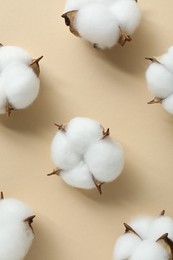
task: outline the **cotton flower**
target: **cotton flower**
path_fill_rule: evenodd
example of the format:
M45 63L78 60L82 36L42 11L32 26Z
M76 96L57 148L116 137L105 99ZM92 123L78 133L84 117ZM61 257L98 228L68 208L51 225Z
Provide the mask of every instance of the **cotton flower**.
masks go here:
M0 211L0 259L5 260L23 260L27 254L34 238L33 230L31 224L35 216L32 210L29 206L22 202L16 199L10 198L4 199L1 192Z
M149 90L154 97L155 98L151 101L147 103L149 104L160 103L162 104L164 109L171 114L173 114L173 107L172 103L173 97L173 46L168 49L167 53L163 54L161 57L157 58L145 58L151 60L152 62L149 66L146 72L146 76L147 84Z
M126 41L131 41L131 36L139 25L141 18L141 13L136 1L134 0L67 0L64 11L64 13L62 16L65 20L66 25L69 26L70 31L75 35L84 39L90 42L95 47L103 49L107 48L111 48L119 42L123 47Z
M170 217L164 216L165 212L166 211L162 211L159 217L149 217L147 216L143 217L139 217L131 222L129 225L125 223L125 233L117 239L114 247L113 258L115 260L126 260L124 259L133 260L168 260L172 259L173 255L173 221Z
M2 46L1 44L0 49L0 114L8 113L9 117L13 110L23 109L29 106L34 102L37 97L39 93L40 82L39 77L40 72L38 63L42 57L32 61L32 58L28 52L21 48L13 46Z
M67 124L65 125L58 125L58 131L53 139L51 147L51 155L54 162L57 167L53 172L47 175L57 174L68 184L74 187L86 189L91 189L95 187L101 192L101 187L103 183L110 182L116 179L121 174L124 163L124 156L122 148L120 144L109 137L109 128L105 131L103 127L95 120L83 117L76 117Z

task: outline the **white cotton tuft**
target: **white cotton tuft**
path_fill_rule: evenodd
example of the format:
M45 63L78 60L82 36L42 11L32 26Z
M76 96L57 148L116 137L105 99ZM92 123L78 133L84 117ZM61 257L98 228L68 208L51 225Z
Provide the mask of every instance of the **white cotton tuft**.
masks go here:
M173 93L173 73L172 73L169 71L162 65L158 63L154 62L148 68L146 72L146 79L148 84L148 88L153 95L158 98L165 98L169 96L169 95Z
M103 129L98 121L91 119L83 117L77 117L73 119L68 123L66 131L67 131L67 137L69 142L73 148L77 153L82 154L95 142L96 142L102 138L103 134Z
M159 62L160 60L160 63L164 65L169 71L173 73L173 56L167 53L161 56Z
M142 216L144 217L139 217L135 219L131 222L130 222L129 226L132 227L133 231L134 229L135 231L142 239L146 239L147 238L149 234L150 226L154 218L146 216Z
M131 260L168 260L168 254L166 250L156 242L152 241L149 241L145 240L141 242L141 243L130 258L128 259Z
M84 162L80 162L76 167L70 170L66 171L62 171L60 175L65 182L70 185L77 188L90 189L94 188L95 186L92 176L92 175L89 170L87 166Z
M173 94L167 97L167 98L162 101L163 108L168 112L168 113L173 114Z
M112 4L110 7L111 12L112 12L116 19L118 24L122 30L123 31L127 33L129 35L133 34L140 22L141 18L141 12L135 0L119 0Z
M129 259L133 253L139 245L141 242L141 240L137 235L129 233L126 233L118 238L114 247L113 256L113 260L120 260ZM140 260L139 258L138 260Z
M37 97L39 92L39 87L40 81L39 79L31 68L24 64L17 62L13 62L8 65L3 71L1 75L1 78L2 84L6 93L7 98L9 102L14 108L18 109L22 109L27 107L32 104Z
M152 225L151 225L149 234L150 238L156 241L158 239L163 235L167 233L168 233L168 237L172 240L173 240L173 220L169 217L165 216L161 216L153 220Z
M65 13L69 11L78 10L82 8L82 7L91 3L92 3L92 0L67 0L65 5L64 12Z
M1 82L1 77L0 80L0 114L5 114L6 112L6 103L7 101L5 91Z
M58 131L55 136L52 142L51 148L51 152L52 158L55 164L61 169L67 170L72 168L76 166L80 161L81 158L80 155L76 154L73 149L69 142L68 142L66 134L62 131Z
M3 46L1 47L0 48L0 72L3 69L12 62L17 61L23 63L27 65L31 64L32 60L32 58L29 53L25 50L19 47L13 46Z
M13 199L2 199L0 202L0 259L7 260L23 260L25 257L32 243L34 236L33 232L28 223L25 219L29 217L33 216L33 212L31 208L27 205L19 200Z
M80 9L76 15L75 24L74 26L79 33L81 37L90 42L93 44L97 44L97 46L103 49L106 48L110 48L114 46L118 41L120 36L120 31L115 18L106 5L97 3L94 3L87 5Z
M116 179L120 174L123 168L124 164L124 156L123 151L121 145L113 141L108 137L102 140L101 140L95 144L92 145L88 150L85 155L85 160L91 172L98 181L103 182L110 182Z

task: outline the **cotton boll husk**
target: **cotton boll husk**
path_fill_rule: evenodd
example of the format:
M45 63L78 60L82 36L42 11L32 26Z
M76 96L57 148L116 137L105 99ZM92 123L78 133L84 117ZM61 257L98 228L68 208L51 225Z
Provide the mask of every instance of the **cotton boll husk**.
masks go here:
M8 199L4 199L0 200L0 223L4 221L4 220L6 221L9 219L11 222L12 220L16 221L16 219L21 222L28 217L34 215L33 210L26 204L16 199L10 198L6 198Z
M146 216L141 216L143 217L139 217L130 222L130 227L132 227L135 231L142 239L146 239L148 237L150 226L154 218Z
M25 63L27 65L31 64L32 60L32 58L30 54L25 50L19 47L13 46L4 46L0 47L0 72L3 69L12 62L17 61L23 63Z
M65 133L62 131L58 131L53 139L51 146L51 155L54 162L56 166L57 166L61 169L67 170L72 168L76 166L80 161L81 157L77 154L74 151L72 147L69 143Z
M167 260L169 259L167 251L161 246L157 243L158 242L143 240L141 243L137 248L133 254L129 259L130 260Z
M74 187L87 189L91 189L95 187L94 180L93 182L92 175L89 170L87 166L84 162L80 162L76 167L71 170L67 171L62 171L60 175L65 182L70 185Z
M80 9L84 6L89 4L93 1L91 0L67 0L65 5L64 12L65 13L69 11L75 10L79 10Z
M120 174L123 168L124 164L124 157L123 150L120 144L117 143L113 141L108 137L106 138L101 140L95 144L92 145L88 150L85 155L85 159L88 166L91 172L98 181L103 182L110 182L117 178Z
M103 129L98 121L89 118L81 117L77 117L73 119L68 123L66 130L68 140L73 148L77 153L82 154L87 150L89 146L101 139L103 135Z
M12 221L0 222L0 259L5 260L23 260L25 257L32 243L34 236L34 235L31 229L28 224L22 221L21 222L17 222L12 219L10 220Z
M5 114L6 112L6 103L7 101L5 92L3 86L1 82L1 77L0 79L0 114Z
M169 96L169 95L173 93L173 73L172 73L166 69L163 65L153 62L148 68L146 72L146 79L148 84L148 88L151 93L156 97L161 98L165 98Z
M18 109L22 109L27 107L32 104L37 97L39 92L40 79L39 81L39 79L34 72L30 67L24 64L17 62L13 62L8 65L3 71L1 75L2 83L4 87L9 103L15 108Z
M168 113L173 114L173 94L167 97L167 98L162 101L163 108L168 112Z
M97 44L99 48L110 48L114 46L118 41L120 36L120 31L115 18L114 16L106 5L97 3L92 3L80 9L76 15L75 24L74 26L79 33L81 37L90 42L93 44Z
M133 252L134 252L141 242L141 240L138 236L134 234L126 233L118 238L114 247L113 256L113 260L120 260L129 259L131 256Z
M141 18L141 12L135 0L119 0L112 4L110 7L111 12L112 12L116 19L118 24L124 32L125 32L129 35L133 34L140 22Z
M173 56L167 53L161 56L159 62L160 60L160 63L164 65L169 71L173 73Z
M153 220L153 221L150 228L149 237L154 240L156 240L162 236L163 234L168 233L168 237L172 240L173 240L173 220L169 217L165 216L161 216Z

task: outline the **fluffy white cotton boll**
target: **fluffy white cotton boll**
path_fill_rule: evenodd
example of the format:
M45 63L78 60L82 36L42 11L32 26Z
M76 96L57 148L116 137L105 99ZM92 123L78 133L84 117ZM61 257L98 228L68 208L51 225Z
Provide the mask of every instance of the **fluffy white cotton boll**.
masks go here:
M113 141L109 138L108 137L102 140L101 140L95 144L92 145L88 150L85 155L85 160L90 170L96 179L101 182L110 182L116 179L120 174L123 168L124 164L124 157L123 150L120 144L117 143Z
M154 62L148 68L146 72L146 79L148 84L148 88L151 93L156 97L161 98L165 98L169 96L169 95L173 93L173 73L172 73L169 71L162 65L158 63Z
M64 12L65 13L69 11L78 10L82 8L82 7L91 3L93 1L91 0L67 0L65 5Z
M80 161L80 155L79 155L75 153L66 136L65 132L61 131L58 131L55 136L52 142L51 147L51 152L52 158L55 164L61 169L67 170L73 168L71 167L75 167Z
M149 234L150 226L154 218L146 216L141 216L143 217L139 217L135 219L129 224L133 229L142 239L146 239L147 238Z
M110 7L111 12L112 12L116 19L118 24L124 32L125 32L129 35L133 34L140 22L141 18L141 12L135 0L119 0L112 4Z
M173 73L173 56L167 53L163 55L160 57L160 63L164 65L169 71Z
M4 46L0 47L0 72L3 69L12 62L17 61L23 63L25 63L27 65L31 64L32 60L32 58L30 54L25 50L19 47L13 46Z
M168 112L168 113L173 114L173 94L167 97L167 98L162 101L163 108Z
M97 44L99 48L110 48L114 46L118 41L120 36L120 31L115 18L106 5L97 3L94 3L87 5L80 9L76 15L75 24L74 26L79 33L81 37L90 42L93 44Z
M7 98L9 102L14 108L18 109L22 109L27 107L32 104L37 97L39 92L40 81L39 79L31 68L24 64L17 62L13 62L8 65L3 71L1 75L2 83L4 86Z
M60 175L65 182L70 185L77 188L91 189L95 187L94 181L93 180L92 175L87 166L84 162L80 162L76 167L71 170L67 171L62 171Z
M168 233L168 237L172 240L173 240L173 220L169 217L165 216L161 216L152 221L152 225L151 225L149 234L150 238L156 241L159 237L160 238L163 234Z
M7 103L6 95L5 91L1 82L1 77L0 79L0 114L5 114L6 112L6 101Z
M133 254L129 259L130 260L167 260L169 259L167 251L161 246L157 243L158 242L143 240L141 243L137 248Z
M139 245L141 242L141 240L137 235L129 233L126 233L118 238L114 247L113 256L113 260L120 260L129 259L133 253ZM140 260L139 258L138 260Z
M103 129L98 121L91 119L83 117L76 117L69 122L66 129L67 138L74 150L80 154L82 154L87 150L89 146L101 139L103 136Z

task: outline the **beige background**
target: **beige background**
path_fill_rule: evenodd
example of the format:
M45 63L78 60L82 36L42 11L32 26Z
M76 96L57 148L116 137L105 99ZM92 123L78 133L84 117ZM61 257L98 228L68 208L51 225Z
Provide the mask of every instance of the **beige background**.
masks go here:
M134 36L132 41L123 48L118 46L108 51L99 51L94 49L88 44L70 34L61 17L64 5L64 0L7 0L1 1L0 10L0 41L5 45L15 45L25 48L36 57L44 55L41 65L41 92L39 97L32 107L26 110L13 113L10 119L5 116L0 117L0 189L4 191L6 197L16 197L26 202L32 206L37 216L34 223L36 239L26 260L111 260L114 241L123 231L122 222L127 222L140 213L157 215L164 208L169 215L173 217L173 207L172 202L173 188L173 117L165 112L160 105L146 105L152 97L147 89L144 74L148 64L143 57L163 54L173 42L173 34L172 29L173 17L172 12L173 0L152 0L138 1L143 13L143 19L140 27ZM103 189L104 195L100 196L96 190L90 191L83 191L72 188L63 183L57 176L51 177L46 176L54 167L50 157L50 144L56 130L52 123L66 122L77 115L92 117L98 120L106 127L110 127L112 137L117 138L124 146L126 158L126 164L122 175L114 183L105 185Z

